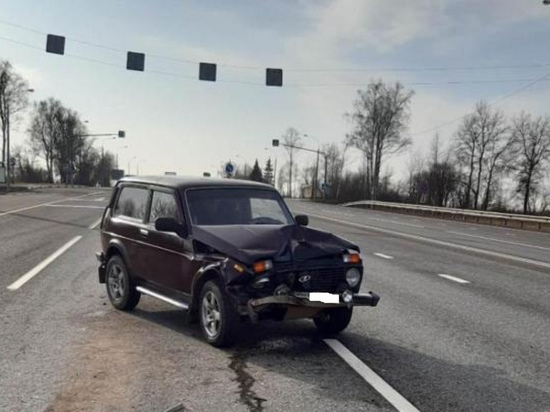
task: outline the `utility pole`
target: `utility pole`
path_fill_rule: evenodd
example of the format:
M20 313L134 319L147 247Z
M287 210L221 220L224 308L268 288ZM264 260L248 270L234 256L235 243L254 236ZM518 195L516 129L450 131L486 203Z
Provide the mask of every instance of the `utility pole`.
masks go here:
M318 175L319 163L320 149L317 150L317 155L315 171L315 176L314 180L312 184L312 199L315 200L317 196Z
M327 173L328 169L327 162L327 155L325 152L324 159L324 166L325 170L324 175L324 180L323 199L326 200L327 181Z

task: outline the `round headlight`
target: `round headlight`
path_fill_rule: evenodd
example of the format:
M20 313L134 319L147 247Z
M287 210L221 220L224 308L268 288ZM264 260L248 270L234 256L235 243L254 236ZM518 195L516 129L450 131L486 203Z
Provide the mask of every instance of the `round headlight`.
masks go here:
M350 268L346 273L346 280L350 287L354 287L358 285L360 281L361 277L360 271L356 268Z

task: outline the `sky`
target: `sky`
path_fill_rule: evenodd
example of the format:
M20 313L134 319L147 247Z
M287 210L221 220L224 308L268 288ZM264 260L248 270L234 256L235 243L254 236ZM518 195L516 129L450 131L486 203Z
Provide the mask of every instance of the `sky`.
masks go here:
M385 170L398 179L405 175L406 159L413 153L426 156L436 131L444 145L450 142L460 119L482 98L512 116L525 109L538 115L550 111L548 103L550 90L550 6L543 6L541 0L284 0L272 1L242 0L230 1L70 0L0 0L0 58L9 60L35 91L30 98L36 101L53 96L82 114L92 134L126 130L126 140L99 140L95 144L118 154L120 167L144 174L161 174L168 171L184 175L216 174L222 164L230 160L237 164L259 160L262 165L270 157L283 164L287 156L282 148L271 148L271 139L280 137L290 125L307 135L302 144L313 149L330 142L341 143L352 127L344 115L350 111L358 89L373 80L400 81L414 92L408 134L415 143L406 152L389 160ZM67 36L65 56L45 53L46 33ZM145 72L126 71L126 50L146 53ZM198 62L218 63L218 82L198 81ZM285 85L281 88L264 86L266 67L283 68ZM14 144L22 144L27 139L25 117L13 130ZM349 151L348 167L352 170L361 166L360 152ZM303 153L297 157L301 166L314 161L314 155ZM525 87L549 73L549 78Z

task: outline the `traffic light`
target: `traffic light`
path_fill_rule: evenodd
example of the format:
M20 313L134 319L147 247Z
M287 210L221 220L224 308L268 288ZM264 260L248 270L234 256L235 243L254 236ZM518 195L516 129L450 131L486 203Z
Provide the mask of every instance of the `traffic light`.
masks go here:
M271 86L282 87L283 81L283 70L281 69L267 68L266 71L266 84L267 86Z
M118 138L125 138L125 131L121 130L119 130L118 133Z
M279 140L277 139L273 139L272 142L272 146L274 147L278 147L279 145Z
M199 66L199 80L208 81L216 81L217 64L207 63L203 63L201 62Z
M127 69L129 70L140 71L144 71L145 54L141 53L132 52L128 52L127 55Z
M65 41L65 37L51 34L47 34L47 40L46 51L49 53L64 55Z

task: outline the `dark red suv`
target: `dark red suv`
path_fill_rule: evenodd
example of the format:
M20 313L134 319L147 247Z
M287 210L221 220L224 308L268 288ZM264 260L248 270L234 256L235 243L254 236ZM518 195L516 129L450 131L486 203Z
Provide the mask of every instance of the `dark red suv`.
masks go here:
M274 319L312 318L322 332L336 333L346 328L351 319L353 306L376 306L380 297L373 293L358 294L364 273L358 246L332 234L309 228L307 216L301 215L293 217L279 193L269 185L239 180L162 176L123 178L116 186L101 223L102 252L97 254L100 263L99 281L106 284L108 296L114 307L121 310L131 310L137 305L143 293L188 311L191 320L199 320L205 340L216 346L224 346L233 342L241 322Z

